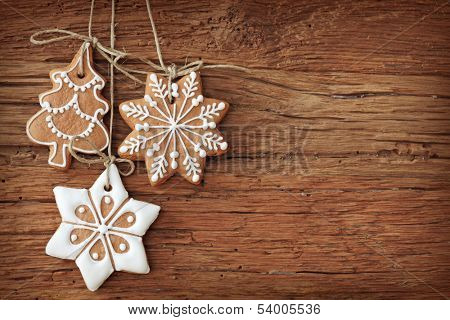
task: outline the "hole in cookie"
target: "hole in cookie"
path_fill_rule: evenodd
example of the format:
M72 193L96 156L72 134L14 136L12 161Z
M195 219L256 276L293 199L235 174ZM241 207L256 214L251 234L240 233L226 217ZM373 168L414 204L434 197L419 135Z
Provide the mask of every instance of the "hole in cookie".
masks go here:
M112 185L107 186L106 184L104 187L104 189L106 192L110 192L112 189Z
M77 77L80 79L83 79L85 76L85 74L83 73L77 73Z

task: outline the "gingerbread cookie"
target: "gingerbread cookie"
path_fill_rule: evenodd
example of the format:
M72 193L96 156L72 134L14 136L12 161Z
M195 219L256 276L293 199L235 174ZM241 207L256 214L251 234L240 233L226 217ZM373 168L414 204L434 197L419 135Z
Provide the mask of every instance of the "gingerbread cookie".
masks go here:
M145 160L150 181L153 186L161 184L177 172L190 182L194 184L199 184L203 176L206 156L220 155L227 151L228 145L219 131L216 127L225 115L229 107L227 103L218 100L202 97L202 86L199 72L192 72L171 85L173 101L169 101L168 86L167 80L154 74L148 76L144 98L125 102L120 105L120 113L126 122L133 130L119 147L119 156L133 160Z
M108 171L106 169L89 190L60 187L54 188L56 202L62 218L61 224L47 245L46 254L57 258L74 260L79 268L88 289L95 292L102 284L115 270L143 274L148 273L150 269L148 265L145 250L141 238L158 216L160 207L152 204L128 198L128 193L122 183L117 167L113 164L109 167L110 191L105 190Z
M50 152L48 163L52 166L59 168L66 169L70 166L71 158L68 147L71 138L77 136L84 137L100 150L104 149L108 145L109 139L107 130L103 124L102 119L109 109L109 103L101 96L101 91L105 85L105 80L92 68L92 47L87 43L82 46L69 65L65 68L52 70L50 76L53 86L52 90L40 94L39 101L42 109L27 122L27 133L30 139L35 143L49 146ZM75 141L73 145L74 150L84 153L95 153L95 149L85 140L81 139Z

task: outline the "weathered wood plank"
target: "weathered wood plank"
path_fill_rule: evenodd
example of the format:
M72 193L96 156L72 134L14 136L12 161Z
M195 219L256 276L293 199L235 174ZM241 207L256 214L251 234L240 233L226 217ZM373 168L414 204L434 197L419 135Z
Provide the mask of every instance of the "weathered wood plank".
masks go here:
M174 11L172 2L152 1L165 59L180 63L200 57L207 63L231 63L251 67L251 74L225 70L204 70L205 95L227 100L232 106L221 127L232 148L227 155L208 159L204 183L194 187L176 176L159 188L151 188L142 162L134 175L123 179L132 197L160 204L163 211L144 239L152 273L142 276L116 272L95 294L87 291L75 263L46 256L43 249L60 221L52 193L53 186L89 187L103 168L75 162L68 172L57 171L47 166L48 149L31 144L25 133L25 123L39 108L36 96L50 87L48 70L68 63L80 45L76 40L39 47L29 43L29 36L36 30L58 27L86 33L89 5L82 1L6 1L0 19L0 179L0 299L42 299L275 298L408 298L425 299L450 297L450 130L450 33L450 7L446 1L285 1L223 1L212 4L207 1L178 1ZM117 2L117 47L150 58L156 57L143 0L129 0ZM105 45L109 38L109 0L97 0L94 33ZM143 89L117 74L116 103L143 96ZM130 131L116 112L114 148ZM107 64L96 54L96 67L107 77ZM126 63L136 68L144 67L132 58ZM50 7L55 13L49 18Z

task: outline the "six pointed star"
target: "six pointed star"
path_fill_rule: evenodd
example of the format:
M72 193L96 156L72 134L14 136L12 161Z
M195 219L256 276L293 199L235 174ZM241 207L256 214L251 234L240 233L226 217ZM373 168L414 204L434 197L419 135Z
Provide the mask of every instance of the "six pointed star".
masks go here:
M206 156L220 155L226 152L228 145L216 126L222 120L228 109L229 105L221 101L203 97L201 80L199 72L192 72L171 85L173 101L169 102L168 81L163 77L159 77L155 74L150 74L147 79L145 94L144 98L125 102L121 104L119 109L122 117L133 130L119 147L119 156L133 160L145 160L150 181L153 186L161 184L177 172L190 182L194 184L199 184L203 176Z
M136 273L148 273L150 269L148 265L145 250L141 238L158 216L160 207L152 204L128 198L128 193L124 187L116 166L112 164L109 169L111 191L105 191L108 171L104 171L89 190L60 187L55 187L54 191L57 205L62 218L61 224L47 245L46 253L57 258L74 260L79 268L88 289L95 292L102 284L115 270Z

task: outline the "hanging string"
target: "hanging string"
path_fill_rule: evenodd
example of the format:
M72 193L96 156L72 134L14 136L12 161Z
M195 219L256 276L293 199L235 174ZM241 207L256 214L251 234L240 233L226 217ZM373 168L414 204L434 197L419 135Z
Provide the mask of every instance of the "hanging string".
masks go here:
M109 137L107 154L98 149L94 144L85 137L81 137L77 136L71 139L68 146L68 149L72 156L82 163L91 164L102 163L106 166L107 174L106 189L110 190L110 174L109 176L110 165L116 162L127 162L130 166L129 170L125 172L119 169L120 174L124 176L129 176L134 172L135 168L134 162L128 159L116 158L112 153L112 137L114 114L114 68L113 64L110 64L110 107L111 105L109 128ZM99 157L99 158L88 159L77 154L74 149L73 145L75 141L79 141L83 140L87 142ZM111 26L110 27L110 39L111 47L114 51L115 41L115 0L112 0ZM88 30L90 37L92 33L92 19L95 0L91 0L91 9ZM81 61L85 58L82 52ZM112 55L110 59L115 59Z
M118 50L114 48L103 45L97 38L92 35L92 29L93 5L94 1L91 2L91 13L89 21L88 36L67 30L58 28L39 31L33 34L30 38L30 42L37 45L43 45L70 39L77 39L87 43L91 43L92 47L98 51L113 67L132 80L145 86L145 82L133 75L140 74L147 75L149 71L132 69L119 64L119 60L124 59L125 57L137 59L159 74L167 76L170 81L201 69L211 69L215 68L230 69L248 72L247 68L231 64L215 64L205 65L201 59L194 61L183 66L176 66L175 64L165 65L163 60L155 25L153 19L149 0L146 0L147 12L150 20L155 41L156 50L158 55L159 65L147 59ZM52 34L53 36L39 40L38 37ZM168 87L171 95L171 86Z
M145 85L145 81L142 81L132 74L139 74L148 75L147 71L132 69L119 64L119 60L128 57L137 59L145 64L158 73L167 76L169 81L169 97L172 101L172 91L171 84L174 79L181 77L201 69L212 69L217 68L230 69L247 72L250 70L240 66L229 64L214 64L206 65L200 59L179 67L173 63L166 67L163 59L159 41L155 24L152 16L150 2L146 0L147 12L150 20L159 62L159 65L150 60L115 49L115 0L112 0L111 27L110 36L110 47L103 45L97 38L92 35L92 25L94 10L95 0L91 0L91 4L87 36L67 30L58 28L39 31L33 34L30 38L30 42L37 45L43 45L70 39L77 39L83 41L82 58L87 45L85 44L89 43L107 60L110 66L110 103L111 107L109 133L108 154L104 153L88 140L84 137L76 137L70 140L68 148L73 157L79 161L88 164L103 163L106 167L108 172L107 177L107 189L110 185L109 180L109 168L112 163L117 162L128 162L131 168L126 172L119 170L123 176L129 176L134 172L135 168L134 162L128 159L116 158L112 153L112 129L114 114L113 110L114 100L114 69L116 69L129 78L138 83ZM88 159L78 155L75 151L73 145L75 140L83 140L88 143L99 157L99 158ZM37 38L43 35L53 35L53 37L46 38L39 40ZM83 57L78 64L83 73Z

